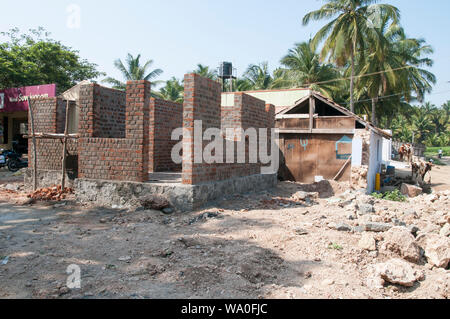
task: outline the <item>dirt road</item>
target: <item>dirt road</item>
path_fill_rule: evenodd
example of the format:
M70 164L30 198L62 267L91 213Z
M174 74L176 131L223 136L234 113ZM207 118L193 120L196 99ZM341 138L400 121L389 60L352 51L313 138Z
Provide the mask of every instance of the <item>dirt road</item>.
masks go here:
M354 228L363 221L354 215L354 208L343 200L350 195L336 196L346 189L337 184L321 190L321 198L310 202L300 203L289 200L298 190L315 191L293 183L283 183L269 192L236 197L199 212L184 214L165 215L155 211L126 211L98 208L81 207L69 202L64 206L58 204L17 205L25 199L18 194L5 196L0 190L0 298L442 298L449 297L450 274L447 270L417 265L426 275L424 280L409 288L391 285L380 290L367 285L368 266L387 260L392 257L379 252L369 252L357 247L362 235L358 232L336 230L335 223L345 223ZM372 218L391 220L395 217L410 222L404 213L414 207L421 218L413 221L422 229L435 226L432 216L437 211L448 210L449 196L432 205L413 203L399 203L376 200L375 207L377 212ZM66 288L67 267L74 264L81 268L81 289ZM7 257L7 264L1 264Z

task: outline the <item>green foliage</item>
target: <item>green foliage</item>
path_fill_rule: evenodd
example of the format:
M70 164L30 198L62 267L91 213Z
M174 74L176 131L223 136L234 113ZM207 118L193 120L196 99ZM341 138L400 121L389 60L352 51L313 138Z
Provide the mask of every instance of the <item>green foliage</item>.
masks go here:
M392 127L394 139L406 142L412 141L413 133L415 142L423 143L429 147L436 147L436 155L439 148L444 148L450 145L450 112L449 101L439 108L429 103L426 103L421 106L409 106L405 112L408 116L401 114L396 114L393 118L392 123Z
M373 193L372 196L378 199L382 199L391 201L400 202L404 202L408 199L402 194L401 194L399 190L393 190L395 191L390 191L383 193Z
M140 54L135 57L129 53L125 61L125 65L119 58L114 63L115 67L122 73L123 78L125 81L123 82L119 80L109 77L103 80L103 82L110 84L113 88L121 90L126 90L126 81L136 81L141 80L152 81L152 87L160 83L160 81L153 81L164 72L160 69L156 69L149 71L150 68L153 63L153 60L149 60L142 65L140 60L141 56ZM155 96L154 94L151 95Z
M201 76L204 77L214 80L216 80L218 76L217 71L218 70L211 70L209 66L201 65L203 64L198 64L196 69L193 71L192 72Z
M328 81L337 79L340 75L337 69L331 64L321 64L319 56L311 47L310 42L297 43L294 48L290 49L285 57L282 58L281 63L285 68L280 68L274 72L274 82L272 87L277 88L292 88L296 87L307 86L312 89L320 92L326 96L331 98L333 93L339 87L339 81Z
M426 152L427 155L436 156L437 156L440 149L444 150L443 151L443 156L450 156L450 146L446 146L448 147L427 147Z
M273 82L273 78L269 71L269 67L267 62L263 62L255 66L254 64L250 65L244 75L244 79L250 83L252 90L265 90L271 88Z
M173 78L167 81L165 86L161 88L159 93L157 93L157 96L162 99L179 103L183 103L184 97L184 87L179 81L179 80L174 77Z
M62 92L70 88L80 81L94 79L104 74L97 70L97 65L89 62L81 58L78 51L64 45L60 42L49 38L50 34L42 28L35 29L30 30L28 34L20 34L20 30L16 28L6 32L0 32L0 35L6 38L6 42L0 44L0 88L16 87L56 83L58 92Z
M340 251L344 249L343 246L340 245L336 243L331 243L330 245L329 243L328 249L338 250Z

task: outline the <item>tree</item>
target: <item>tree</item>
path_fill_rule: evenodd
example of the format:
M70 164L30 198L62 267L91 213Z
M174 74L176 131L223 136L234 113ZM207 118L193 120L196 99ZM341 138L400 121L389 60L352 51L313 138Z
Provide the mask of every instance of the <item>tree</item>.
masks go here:
M339 81L326 82L338 78L339 73L333 65L329 64L321 64L319 55L311 48L310 42L303 42L295 45L295 47L289 50L287 55L281 59L281 64L286 68L276 70L274 73L274 80L273 87L288 88L307 86L312 89L320 92L328 97L332 97L332 92L336 90L339 84Z
M334 19L317 32L312 41L312 45L314 49L325 39L321 54L322 60L327 57L341 67L348 65L350 59L350 107L352 112L354 112L354 82L356 58L356 52L363 52L366 45L365 39L373 31L372 16L381 12L397 23L399 18L399 11L396 7L385 4L374 4L377 0L325 0L328 2L318 10L311 12L304 16L303 21L303 25L307 25L311 20ZM360 58L364 58L361 54Z
M149 60L142 65L140 61L141 56L140 54L135 57L129 53L125 61L125 65L119 58L114 63L115 67L121 72L125 82L109 77L103 80L103 82L110 84L113 88L122 90L126 90L126 81L134 81L143 80L150 81L155 79L164 72L160 69L155 69L149 72L149 69L153 63L153 60ZM157 84L162 83L159 81L152 81L152 87Z
M179 80L174 77L173 76L170 80L166 81L166 85L160 89L160 92L158 93L158 97L162 98L162 99L179 103L183 103L184 99L184 87L179 81Z
M250 89L255 90L265 90L270 89L273 82L273 79L270 73L269 68L267 62L263 62L257 65L253 64L249 66L244 75L244 79L248 81L250 85Z
M197 69L192 72L203 77L210 78L208 79L216 80L217 78L217 70L214 70L212 71L209 66L201 65L203 64L198 64L197 67Z
M411 128L415 135L415 141L421 143L425 141L427 137L433 130L433 125L425 108L420 107L415 109L415 112L411 118L411 124L412 124Z
M8 39L5 43L0 43L0 88L16 87L47 84L56 83L58 92L63 92L77 84L79 81L94 79L105 74L97 71L97 65L89 62L79 56L79 52L71 48L64 45L60 42L49 38L50 34L41 27L37 29L31 29L28 34L20 34L20 30L16 28L12 29L8 32L0 32L0 34Z

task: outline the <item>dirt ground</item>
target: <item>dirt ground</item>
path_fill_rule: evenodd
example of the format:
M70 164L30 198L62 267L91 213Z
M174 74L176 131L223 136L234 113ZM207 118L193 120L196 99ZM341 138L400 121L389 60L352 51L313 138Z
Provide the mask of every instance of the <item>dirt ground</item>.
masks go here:
M343 222L352 228L362 224L367 216L357 217L353 203L356 197L371 201L360 193L346 191L346 185L325 183L308 186L292 183L280 183L277 188L264 192L223 200L199 212L167 215L156 211L108 209L99 207L80 206L70 199L62 202L42 202L29 205L19 177L0 172L0 298L275 298L377 298L450 298L450 270L432 267L423 260L413 266L425 274L423 280L408 288L396 285L387 285L381 290L367 284L369 266L388 260L393 257L381 251L366 251L358 247L362 234L357 231L337 231L335 225ZM427 194L404 203L374 200L375 213L368 216L373 220L414 224L422 231L440 232L434 216L449 216L450 192L430 202ZM81 289L66 288L67 267L73 264L81 266ZM443 167L437 173L434 179L439 191L450 190L450 171ZM291 199L297 191L320 192L320 198L299 202Z

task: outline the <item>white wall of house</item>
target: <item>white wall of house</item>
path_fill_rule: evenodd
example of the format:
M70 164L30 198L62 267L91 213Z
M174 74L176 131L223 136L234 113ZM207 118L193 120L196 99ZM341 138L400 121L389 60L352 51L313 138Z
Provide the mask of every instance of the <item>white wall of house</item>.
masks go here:
M373 193L375 189L376 175L378 172L379 174L381 169L381 165L383 162L383 137L372 131L370 141L370 154L369 167L367 179L368 185L367 192L368 194Z
M358 137L354 137L352 143L352 167L358 167L362 165L362 158L363 142L362 138Z
M392 140L390 139L383 138L383 148L382 153L383 151L382 159L385 164L388 165L392 159ZM392 131L390 130L385 130L385 132L392 135Z

